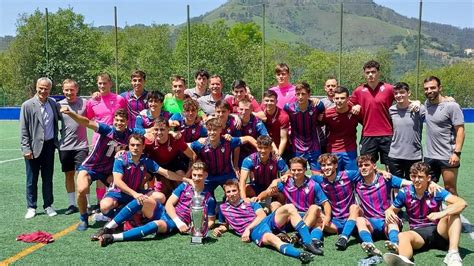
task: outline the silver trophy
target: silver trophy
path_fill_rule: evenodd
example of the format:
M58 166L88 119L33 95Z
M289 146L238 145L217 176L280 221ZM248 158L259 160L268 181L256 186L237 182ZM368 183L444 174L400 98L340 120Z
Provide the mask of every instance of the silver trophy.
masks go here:
M207 215L204 209L204 196L200 195L195 192L192 198L191 209L191 218L192 222L191 229L191 244L203 244L203 238L207 236L207 231L208 229L205 223L207 223Z

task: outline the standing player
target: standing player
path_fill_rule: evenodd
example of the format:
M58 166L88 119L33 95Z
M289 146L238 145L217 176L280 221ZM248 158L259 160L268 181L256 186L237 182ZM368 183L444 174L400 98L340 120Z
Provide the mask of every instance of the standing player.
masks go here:
M78 211L76 204L75 181L75 176L76 170L86 158L88 154L88 143L86 127L81 126L68 116L67 115L63 117L64 125L61 134L59 153L63 172L65 173L65 184L69 202L69 206L65 212L66 216ZM77 95L79 88L77 82L71 79L65 79L62 84L63 93L66 98L58 102L62 106L67 106L71 111L83 116L85 116L86 110L86 101Z
M338 84L338 82L335 76L330 76L325 82L324 89L326 93L326 97L322 98L321 100L325 106L326 109L331 107L335 106L334 100L335 92L336 88L339 87Z
M319 142L317 135L318 117L320 114L324 112L324 106L321 101L317 105L313 105L309 98L310 98L310 87L308 83L303 82L296 85L296 93L297 101L285 104L284 109L289 115L291 126L291 132L290 136L292 143L293 156L305 158L308 162L311 170L314 174L318 174L320 169L317 159L321 153Z
M357 165L356 161L357 155L357 126L360 121L360 117L351 113L351 108L348 104L349 96L349 92L347 88L341 87L337 87L334 91L334 95L333 99L335 104L336 105L325 110L322 122L326 125L325 128L327 136L327 152L329 152L336 155L338 159L338 171L345 170L357 170Z
M114 156L116 151L122 149L127 145L128 137L132 134L136 134L145 135L144 129L136 129L132 130L127 128L127 118L128 114L125 109L118 109L115 113L113 126L108 125L90 120L71 111L67 108L62 107L61 112L68 115L81 126L87 127L98 133L99 137L96 142L92 151L78 169L77 186L77 199L81 222L77 225L77 230L82 231L87 230L88 226L88 219L86 195L92 182L99 180L106 184L110 184L112 177L111 175L114 161Z
M198 194L204 196L204 203L206 214L208 218L207 227L210 228L214 225L216 204L210 193L204 191L204 183L208 175L206 165L201 162L195 162L192 167L192 183L183 183L174 190L173 193L166 203L165 207L166 213L164 212L163 207L160 203L140 205L142 204L135 200L131 202L118 213L116 217L102 228L96 235L99 236L100 245L104 247L114 242L121 241L127 241L141 239L146 236L154 233L167 234L177 231L184 234L189 231L191 224L191 202L194 194ZM131 218L138 210L143 210L144 216L152 220L144 225L125 232L112 235L113 230L123 223Z
M258 246L267 245L274 247L281 253L291 257L299 258L302 262L306 263L312 260L311 254L298 250L292 245L284 242L277 237L273 232L279 232L283 228L290 223L301 236L303 245L305 249L315 254L318 254L318 248L312 243L308 228L302 220L295 207L291 204L284 205L268 216L265 213L259 204L253 202L247 203L239 196L239 186L236 181L230 180L224 184L224 188L227 200L219 208L221 225L214 229L213 234L217 237L219 237L228 230L229 225L237 234L241 236L242 241L247 242L254 241Z
M146 109L147 105L148 95L147 97L148 92L144 88L146 81L146 73L140 70L135 70L131 75L131 83L133 90L125 92L120 95L127 101L128 121L128 128L134 128L136 123L136 118L142 110Z
M209 94L208 90L207 89L209 81L210 76L207 70L203 69L201 69L196 72L194 77L195 79L195 87L190 89L186 89L184 92L185 94L190 96L192 99L196 100L202 96L205 96Z
M290 71L289 66L285 63L278 63L275 68L275 74L278 85L269 89L273 91L277 94L278 99L277 106L282 109L284 109L284 106L288 103L293 103L297 101L296 92L296 87L290 83Z
M409 109L410 102L409 98L410 94L410 89L408 83L400 82L395 84L393 89L396 102L396 104L390 107L389 111L393 127L393 135L389 155L389 170L393 175L410 180L410 168L414 163L422 160L422 147L421 140L422 138L423 122L425 118L426 110L424 106L420 106L420 110L417 112L411 112Z
M199 105L196 100L189 98L184 100L183 107L183 114L174 114L170 119L169 123L176 131L180 133L186 143L190 143L199 139L200 138L207 137L207 131L203 124L202 120L198 118Z
M172 114L178 113L182 113L183 109L183 103L185 96L184 91L186 87L186 81L184 77L177 75L175 75L171 77L172 89L172 93L167 94L165 97L163 105L163 110L164 110Z
M239 181L241 199L251 198L255 197L269 187L273 180L284 174L289 173L288 167L283 159L275 156L272 152L272 140L269 136L264 135L257 137L257 151L244 159L242 164ZM248 178L252 179L251 180L250 184L246 184ZM265 199L254 198L255 201L260 201Z
M148 128L153 127L155 119L162 117L168 120L171 116L169 112L162 110L163 103L164 99L164 95L159 91L152 91L148 93L147 100L148 109L142 110L136 118L135 124L135 128Z
M284 156L288 143L289 122L289 118L287 113L283 110L277 106L278 101L278 97L276 93L272 90L267 90L263 95L263 99L262 103L264 107L264 112L266 119L264 123L270 136L278 149L278 154Z
M232 109L232 113L238 113L239 106L239 102L245 99L249 101L252 109L252 114L261 119L264 120L266 119L263 113L259 104L254 98L250 99L245 81L238 79L232 83L232 91L233 95L227 95L225 98L226 102L230 105Z
M222 78L218 75L212 75L210 78L210 82L209 86L210 94L203 96L198 98L198 102L200 106L204 113L208 116L216 112L216 105L218 101L223 100L224 100L225 96L222 91L223 87L223 83Z
M431 179L436 182L439 180L440 174L443 178L443 182L446 189L452 194L457 195L457 176L460 165L460 158L465 136L464 125L464 119L462 111L458 104L450 101L446 101L445 97L441 95L442 89L440 80L432 75L424 80L424 88L426 99L425 105L427 110L426 115L427 136L425 162L429 164L431 168Z
M462 260L459 253L459 246L462 224L461 225L460 213L467 207L467 203L463 199L451 194L447 190L443 189L432 195L428 192L430 180L430 172L429 165L421 162L418 162L413 164L410 170L410 177L413 182L413 185L403 188L397 195L392 205L386 212L386 219L390 222L398 219L397 213L403 207L405 207L409 218L410 231L403 232L399 234L399 245L393 251L399 255L388 253L383 256L388 265L415 265L410 259L413 255L413 250L421 250L434 249L449 250L443 262L449 265L462 265ZM443 211L441 207L443 200L448 205Z

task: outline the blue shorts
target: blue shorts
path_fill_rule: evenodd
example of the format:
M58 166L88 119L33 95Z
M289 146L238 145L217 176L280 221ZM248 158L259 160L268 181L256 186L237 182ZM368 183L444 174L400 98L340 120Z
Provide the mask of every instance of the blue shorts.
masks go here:
M253 228L250 235L250 239L254 242L259 246L263 246L263 237L266 233L270 233L277 232L281 231L281 226L278 225L275 220L275 212L273 212L262 220L257 226Z
M341 234L345 225L347 221L347 219L333 218L331 219L331 223L335 225L337 229L338 234Z
M154 220L163 220L167 225L167 229L166 233L170 233L178 229L175 223L169 216L166 212L162 211L161 213L158 211L156 210L159 208L155 208L154 216Z
M367 219L372 226L373 230L372 234L374 237L375 238L379 238L383 239L386 238L385 225L385 219L377 218L369 218Z
M111 190L112 191L108 191L104 196L104 198L111 198L121 205L127 204L134 200L134 198L130 195L124 192ZM137 190L137 192L145 195L152 190Z
M357 161L356 162L357 156L357 151L347 151L349 152L344 152L332 153L337 156L338 162L338 171L349 170L358 170Z
M204 192L210 192L214 198L214 190L219 186L223 186L226 182L228 180L237 180L236 176L234 172L228 174L219 176L209 176L206 178L205 183Z
M297 157L301 157L307 160L311 170L314 171L318 171L321 169L319 164L318 159L321 154L321 152L320 150L316 150L316 151L307 152L305 153L295 152L294 156Z
M78 172L83 171L87 171L91 179L91 183L92 182L99 180L103 182L103 183L107 185L108 184L106 180L107 180L108 175L101 173L95 171L87 168L81 165L82 166L79 166L77 170Z

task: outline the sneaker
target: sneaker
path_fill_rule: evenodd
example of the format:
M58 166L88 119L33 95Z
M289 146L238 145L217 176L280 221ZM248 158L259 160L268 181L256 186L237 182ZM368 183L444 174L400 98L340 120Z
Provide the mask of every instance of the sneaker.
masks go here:
M305 251L302 251L299 256L300 257L298 257L301 262L305 264L310 262L312 261L314 256L310 253Z
M385 243L384 244L386 249L390 252L396 254L398 254L398 244L390 241L385 241Z
M25 219L31 219L36 216L36 209L32 208L28 208L26 213L25 215Z
M339 250L343 251L347 249L347 247L348 239L346 237L342 236L340 236L337 240L335 244L335 245L337 249L338 250Z
M322 256L324 252L323 251L320 247L319 247L313 242L309 244L303 244L304 249L312 253L312 254Z
M52 206L50 206L44 209L46 214L50 217L53 217L57 215L57 213Z
M93 215L93 220L97 222L107 222L111 220L110 218L106 216L99 212Z
M64 214L67 215L68 215L78 212L78 208L76 206L72 205L70 205L67 209Z
M91 236L91 241L99 241L100 237L105 234L109 234L113 233L113 229L108 228L104 227L101 227L97 232L92 235Z
M362 249L370 256L382 256L382 253L377 249L373 243L367 242L363 242L361 245Z
M443 261L443 262L449 266L462 266L462 260L460 256L459 252L451 252L446 255Z
M391 253L387 253L383 255L383 257L384 261L390 266L402 266L415 265L415 263L414 263L407 258L403 256Z
M88 222L84 221L80 221L80 222L76 228L77 231L83 231L87 230L88 226Z
M108 245L113 243L113 236L110 234L106 234L102 235L99 239L99 243L101 247L106 247Z

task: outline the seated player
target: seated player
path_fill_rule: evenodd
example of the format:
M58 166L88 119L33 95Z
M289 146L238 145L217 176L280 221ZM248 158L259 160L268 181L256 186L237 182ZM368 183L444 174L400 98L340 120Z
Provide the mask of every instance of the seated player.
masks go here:
M272 152L272 139L268 136L263 135L257 138L257 151L244 159L242 165L239 181L240 189L239 187L241 198L244 199L251 198L252 201L258 201L265 200L255 197L267 188L269 187L273 180L277 179L281 175L290 173L288 167L283 159L274 155ZM246 183L249 178L252 180L249 184Z
M241 123L241 122L238 116L236 115L231 114L231 108L229 104L223 100L220 100L216 102L215 107L215 117L217 117L222 124L223 129L222 130L221 135L229 134L230 135L234 137L240 137L241 135L241 131L239 130Z
M359 206L355 204L354 184L361 180L361 176L357 170L353 170L337 171L338 167L338 158L333 154L327 153L321 155L318 160L321 167L322 175L313 175L312 179L320 185L323 191L327 195L332 211L330 217L325 217L325 222L324 231L331 234L339 234L339 237L335 244L338 250L345 250L347 247L347 243L356 225L356 219L359 215L360 210Z
M190 147L194 150L197 155L198 159L204 162L208 165L209 173L209 178L206 179L205 190L210 192L213 194L216 187L224 184L229 179L237 179L238 170L232 168L232 160L231 155L234 149L244 144L249 143L256 147L256 140L249 136L239 137L232 137L226 133L225 137L221 135L222 125L218 118L211 118L206 121L206 127L208 131L208 137L200 139L191 143Z
M204 197L204 209L207 213L208 220L207 227L211 228L215 220L215 214L216 204L209 192L204 192L204 183L208 175L206 165L201 162L197 162L192 165L191 182L180 184L174 191L166 203L165 208L158 202L147 202L143 205L143 201L135 200L131 202L118 213L115 218L108 223L96 233L101 246L104 247L116 241L127 241L141 239L148 235L156 233L161 234L169 234L178 231L181 233L188 233L191 223L191 205L192 197L196 192ZM117 227L129 219L141 209L144 216L151 221L144 225L122 233L111 234Z
M388 180L380 173L376 171L376 162L370 154L358 156L357 161L360 174L363 178L355 184L355 191L360 201L359 205L363 214L356 219L356 223L360 238L362 242L361 247L366 253L372 256L376 255L381 256L380 251L375 247L372 235L378 238L387 238L394 243L398 243L398 234L402 223L385 223L385 210L390 207L390 196L393 188L399 188L410 185L410 181L393 176Z
M137 116L135 122L135 128L149 128L153 126L154 122L157 118L163 117L168 120L171 116L169 112L162 110L163 103L164 99L164 95L159 91L150 91L147 96L147 102L148 108L141 111Z
M324 222L325 217L330 217L331 209L328 199L322 190L319 184L304 174L307 168L307 161L303 158L299 157L295 157L290 160L290 168L291 176L282 178L282 180L274 180L268 189L262 192L258 197L261 199L274 195L278 192L283 193L286 199L286 203L289 203L293 204L303 217L304 222L308 227L312 228L311 235L312 238L319 248L322 247L322 242ZM271 205L271 210L274 211L282 205L278 202L273 201ZM323 254L322 249L319 249L319 255ZM320 205L324 210L324 214L322 213Z
M77 185L78 199L77 198L80 216L80 222L77 227L77 230L82 231L87 230L88 226L87 200L85 195L89 193L89 188L92 182L99 180L106 184L112 183L112 171L114 160L115 152L126 147L129 136L135 134L144 135L146 130L140 129L131 129L127 128L127 122L128 116L127 111L123 109L119 109L115 112L113 126L108 125L96 122L70 111L67 107L62 107L61 112L69 116L79 124L87 127L95 131L99 136L91 152L78 169Z
M324 111L324 104L319 101L316 105L311 102L310 97L310 86L305 82L296 84L296 93L297 101L295 102L285 104L284 109L287 113L290 119L291 129L290 137L292 144L291 146L294 157L301 157L308 161L311 170L313 174L319 174L320 168L319 164L317 160L321 153L319 141L317 134L317 127L319 123L318 118Z
M145 190L144 185L147 173L158 174L167 178L178 181L182 181L183 176L179 176L173 172L161 167L154 161L148 158L143 154L144 146L144 136L134 134L129 137L129 150L121 154L115 159L113 169L113 185L100 202L101 212L112 219L116 215L113 210L121 205L127 204L134 199L159 200L161 196L151 190Z
M177 113L173 115L170 119L169 123L171 127L174 127L175 131L180 132L186 143L190 143L199 139L200 138L207 137L207 131L203 124L202 120L198 116L199 105L197 101L190 98L186 98L183 103L183 113Z
M384 255L384 259L388 265L415 265L411 260L414 250L427 250L432 249L449 250L443 262L449 265L462 265L462 260L459 254L459 244L462 225L461 223L460 214L467 206L465 200L450 193L445 189L435 192L433 196L428 190L431 178L429 164L418 162L413 164L410 170L410 177L413 182L413 184L400 190L392 204L386 212L386 219L390 222L397 220L398 218L397 214L402 207L405 207L409 220L410 230L399 233L399 246L392 251L399 254L388 253ZM443 201L447 203L447 207L443 211L441 207Z
M287 204L279 208L271 214L267 216L259 204L254 202L246 202L240 197L239 190L239 184L234 180L229 180L224 184L224 188L227 200L219 206L220 218L221 224L213 230L214 236L219 237L228 230L229 225L237 234L241 236L242 241L247 242L253 241L259 246L265 245L274 247L280 252L285 255L297 258L306 263L312 260L312 255L306 252L298 250L291 244L286 243L281 240L274 233L278 232L288 224L291 224L301 236L303 245L305 249L315 254L318 254L318 248L312 243L310 234L308 228L302 220L293 204Z
M188 147L183 138L175 139L170 133L168 124L166 118L161 117L156 119L154 125L151 129L151 133L145 134L145 154L151 159L158 163L160 166L175 172L181 176L185 176L189 168L189 162L194 162L196 155L193 150ZM159 199L161 203L164 203L166 199L170 196L172 191L177 187L178 181L169 179L159 173L156 177L158 181L154 184L155 190L162 193ZM186 163L178 159L180 154L183 154L189 159Z

